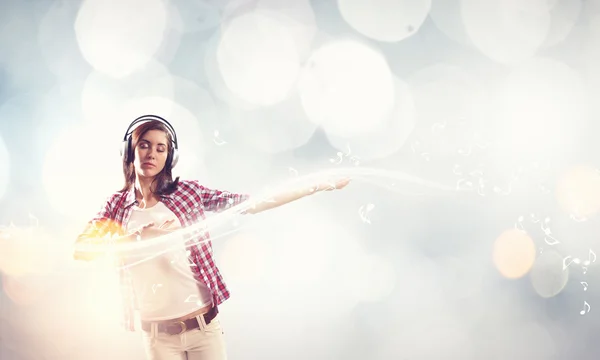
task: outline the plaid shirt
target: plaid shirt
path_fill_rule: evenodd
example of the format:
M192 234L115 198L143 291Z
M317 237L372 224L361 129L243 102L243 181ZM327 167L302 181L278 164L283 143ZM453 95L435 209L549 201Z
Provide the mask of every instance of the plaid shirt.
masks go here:
M196 181L188 181L182 180L174 193L160 197L161 201L176 215L184 228L206 218L204 212L209 211L220 212L238 204L248 199L249 195L233 194L228 192L210 189L201 185ZM103 237L110 234L124 235L133 209L133 205L137 204L134 189L124 192L119 192L111 195L96 216L90 221L78 240L85 242L85 238L96 237ZM193 244L189 248L189 259L195 279L207 285L211 290L215 304L220 304L229 298L230 294L214 261L209 232L201 231L194 234L187 242L194 242L205 241L197 245ZM136 301L130 272L128 268L119 270L124 312L123 325L129 331L135 331L135 317Z

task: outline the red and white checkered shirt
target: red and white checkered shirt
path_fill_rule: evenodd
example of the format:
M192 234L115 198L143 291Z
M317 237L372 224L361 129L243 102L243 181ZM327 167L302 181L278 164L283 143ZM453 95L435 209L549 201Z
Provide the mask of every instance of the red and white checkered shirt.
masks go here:
M195 181L182 180L174 193L160 197L162 201L177 217L184 228L206 218L204 212L209 211L220 212L247 200L250 196L206 188ZM88 224L83 233L79 237L80 241L92 237L102 237L108 234L117 234L124 235L133 209L133 205L137 203L134 189L124 192L119 192L110 196L100 211ZM215 304L220 304L229 298L230 294L214 261L212 246L209 233L205 230L194 234L187 242L196 244L189 246L189 259L195 279L207 285L211 290ZM135 306L136 302L130 271L126 268L119 270L124 311L123 326L130 331L135 331Z

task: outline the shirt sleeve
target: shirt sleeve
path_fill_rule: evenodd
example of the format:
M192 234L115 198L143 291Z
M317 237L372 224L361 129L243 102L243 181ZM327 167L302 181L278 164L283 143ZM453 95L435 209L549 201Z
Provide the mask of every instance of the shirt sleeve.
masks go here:
M202 204L206 211L220 212L226 210L243 202L249 199L249 195L245 194L237 194L226 191L223 191L214 189L210 189L201 185L200 186L200 195Z
M122 235L123 231L121 227L112 217L113 200L114 196L112 196L106 200L95 216L88 222L82 232L77 238L77 242L84 241L93 238L100 238L113 235Z

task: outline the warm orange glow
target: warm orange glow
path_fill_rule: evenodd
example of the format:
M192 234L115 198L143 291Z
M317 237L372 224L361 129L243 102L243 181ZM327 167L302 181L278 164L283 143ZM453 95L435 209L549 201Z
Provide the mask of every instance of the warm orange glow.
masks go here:
M523 231L516 229L512 229L506 231L499 236L496 240L493 251L493 260L494 264L500 273L505 277L514 279L519 278L527 274L533 265L536 255L536 249L532 239Z
M18 276L35 273L47 273L52 265L54 260L53 252L51 250L52 245L47 235L39 229L23 229L15 227L11 227L4 230L0 239L0 272L10 275Z
M561 207L570 214L580 218L585 218L595 214L600 208L600 175L597 170L590 166L580 165L571 168L560 177L557 186L557 199Z

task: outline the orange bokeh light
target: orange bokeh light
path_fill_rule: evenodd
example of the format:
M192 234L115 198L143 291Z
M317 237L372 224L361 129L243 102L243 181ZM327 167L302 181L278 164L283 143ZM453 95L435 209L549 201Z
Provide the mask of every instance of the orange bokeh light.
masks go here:
M516 229L512 229L504 232L495 240L493 251L493 261L496 268L504 277L514 279L519 278L527 274L532 267L536 257L536 249L532 239L523 231Z
M586 218L591 216L600 210L600 175L596 169L590 166L580 165L571 168L562 175L558 180L556 192L557 199L562 209L575 216L581 218Z

